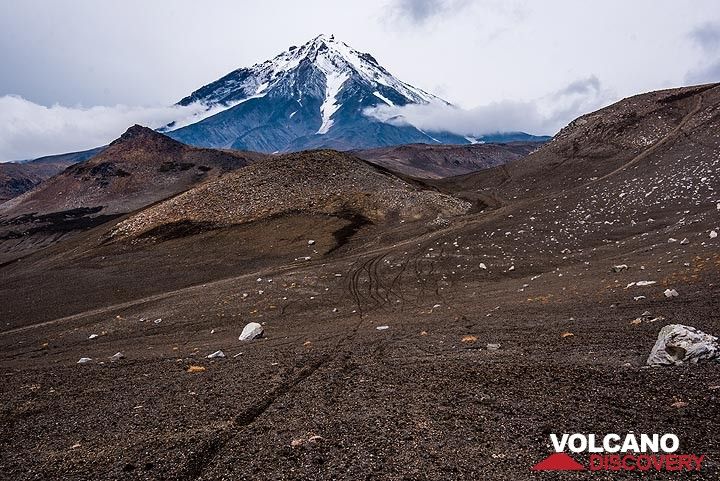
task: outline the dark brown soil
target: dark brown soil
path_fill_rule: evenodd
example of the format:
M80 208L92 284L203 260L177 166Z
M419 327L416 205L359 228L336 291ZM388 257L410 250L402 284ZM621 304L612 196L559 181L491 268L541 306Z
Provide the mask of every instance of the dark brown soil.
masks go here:
M719 479L720 439L717 428L720 405L720 366L716 363L647 369L644 363L663 324L684 323L717 335L720 329L720 239L709 236L720 225L717 130L715 89L657 101L678 114L653 145L600 168L597 176L559 190L559 170L536 177L537 191L522 179L529 166L509 167L510 181L496 183L495 172L435 184L437 189L485 198L484 209L437 221L357 223L352 219L312 212L288 213L234 226L200 225L103 243L120 218L0 267L0 364L2 368L0 470L7 479L403 480ZM632 433L676 433L683 452L707 455L701 472L689 474L533 473L529 468L552 452L549 433ZM263 322L266 337L249 343L237 340L245 323ZM664 321L630 323L647 310ZM206 356L220 348L228 357L211 361ZM667 299L663 290L675 288L681 296ZM625 286L641 280L656 281L651 286ZM118 351L127 356L116 363L108 359ZM589 135L585 141L600 147L603 141ZM610 272L617 264L628 264L626 272ZM205 367L203 372L186 372L190 365ZM76 364L81 356L94 359L90 364ZM565 161L568 176L573 174L572 159ZM500 343L500 350L487 350L487 343Z

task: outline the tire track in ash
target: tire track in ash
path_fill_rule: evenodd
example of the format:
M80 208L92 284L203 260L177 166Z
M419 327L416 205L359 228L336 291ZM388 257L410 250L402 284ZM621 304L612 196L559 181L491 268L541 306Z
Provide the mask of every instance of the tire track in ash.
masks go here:
M348 277L348 290L356 305L361 318L367 310L365 305L372 303L375 308L380 307L387 302L387 296L382 296L381 289L384 289L378 267L378 264L390 253L386 252L365 259L358 267L353 267L360 261L357 261L351 265ZM360 285L362 280L367 280L367 289Z
M296 375L275 387L258 402L246 408L236 415L222 428L218 430L196 451L188 456L184 479L193 480L201 479L203 475L230 442L241 434L243 430L249 427L261 416L270 409L277 400L289 394L296 389L325 365L334 362L341 362L343 372L351 366L352 351L350 344L354 341L363 322L362 315L358 315L358 321L350 329L346 336L342 336L329 351L335 355L325 354L316 359L305 364ZM366 261L357 271L362 271L369 261Z

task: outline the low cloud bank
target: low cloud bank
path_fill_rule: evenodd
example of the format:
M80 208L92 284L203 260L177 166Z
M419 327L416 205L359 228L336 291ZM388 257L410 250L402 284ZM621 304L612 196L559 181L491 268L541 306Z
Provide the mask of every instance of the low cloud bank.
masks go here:
M0 97L0 162L30 159L42 156L88 149L106 144L118 137L130 126L137 123L153 128L157 128L175 120L177 127L198 121L223 109L208 111L203 105L195 104L189 106L145 107L118 105L114 106L72 107L54 105L49 107L37 104L18 96L8 95Z
M597 109L608 104L614 100L614 94L603 89L597 77L591 76L571 83L556 92L531 101L522 101L506 100L468 109L440 104L394 106L383 105L367 109L363 112L369 116L394 125L412 125L422 130L447 132L467 136L478 136L500 132L521 131L538 135L552 135L576 117Z

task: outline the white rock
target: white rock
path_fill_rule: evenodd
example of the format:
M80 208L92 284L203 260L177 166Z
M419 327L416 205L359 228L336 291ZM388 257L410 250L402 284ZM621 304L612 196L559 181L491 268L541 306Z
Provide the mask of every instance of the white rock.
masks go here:
M308 245L313 245L317 242L315 240L311 239L312 240L308 240Z
M378 326L377 325L376 330L385 330L389 329L389 326L387 325L380 325L382 326Z
M484 270L487 270L487 266L483 263L480 263L479 265L479 269L480 268Z
M212 353L207 356L208 359L223 358L225 358L226 357L223 351L219 350Z
M616 273L619 272L630 269L629 268L628 265L624 264L620 264L622 265L616 265L611 268L611 271Z
M498 350L501 348L501 344L497 343L488 343L486 347L489 350Z
M686 245L690 243L689 239L687 238L683 238L680 243L682 245Z
M718 345L718 338L705 333L693 327L677 324L673 324L662 327L646 363L651 366L660 365L674 365L689 362L695 363L703 361L720 359L720 345Z
M664 292L665 297L670 298L679 296L679 293L674 289L666 289Z
M709 235L710 238L713 239L718 237L718 233L714 230L712 230Z
M260 324L255 322L251 322L246 325L243 330L239 338L240 341L247 341L256 339L262 337L264 330Z
M78 364L85 364L90 363L92 362L92 358L86 357L81 357L77 363Z
M87 338L90 340L94 339L98 337L100 337L96 334L92 334Z
M112 356L108 357L111 362L115 362L125 358L125 356L122 352L118 352Z
M639 287L652 285L656 283L656 281L638 281L634 284L637 286L639 286Z

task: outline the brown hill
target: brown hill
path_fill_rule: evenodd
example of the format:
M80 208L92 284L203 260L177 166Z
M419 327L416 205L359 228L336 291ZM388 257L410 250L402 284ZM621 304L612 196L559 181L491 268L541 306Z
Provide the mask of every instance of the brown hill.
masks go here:
M465 174L502 165L508 162L522 158L542 146L543 142L512 142L508 143L494 143L467 145L444 145L412 144L353 151L353 155L396 172L419 178L441 178Z
M53 243L71 233L97 225L117 216L143 207L183 191L197 184L222 175L264 157L256 153L195 148L183 144L147 128L136 125L132 127L99 154L89 160L73 165L29 191L0 205L0 251L20 252Z
M0 163L0 204L8 200L18 196L32 189L43 181L61 172L71 165L88 159L102 151L106 147L100 147L86 151L47 156L24 162L14 162Z
M198 225L223 226L236 225L287 214L325 215L361 219L368 222L403 222L462 214L472 207L468 202L430 190L418 184L412 184L387 171L347 154L334 151L325 150L296 153L266 159L240 170L199 186L142 211L119 224L114 231L115 236L136 236L164 226L193 224Z
M182 191L197 183L245 165L264 156L255 153L193 148L147 128L136 125L128 130L98 155L85 162L74 165L31 191L0 206L0 216L7 217L20 214L34 213L43 214L83 208L101 208L101 213L110 214L129 212Z
M717 83L645 93L628 98L602 109L577 118L537 151L522 159L475 174L470 174L445 182L460 186L464 189L492 193L506 199L529 197L579 188L624 171L632 170L639 174L645 159L663 152L672 144L679 143L701 155L712 157L712 149L705 146L714 144L713 130L708 129L707 121L713 121L717 115L720 90ZM681 167L695 159L675 158L667 161Z

